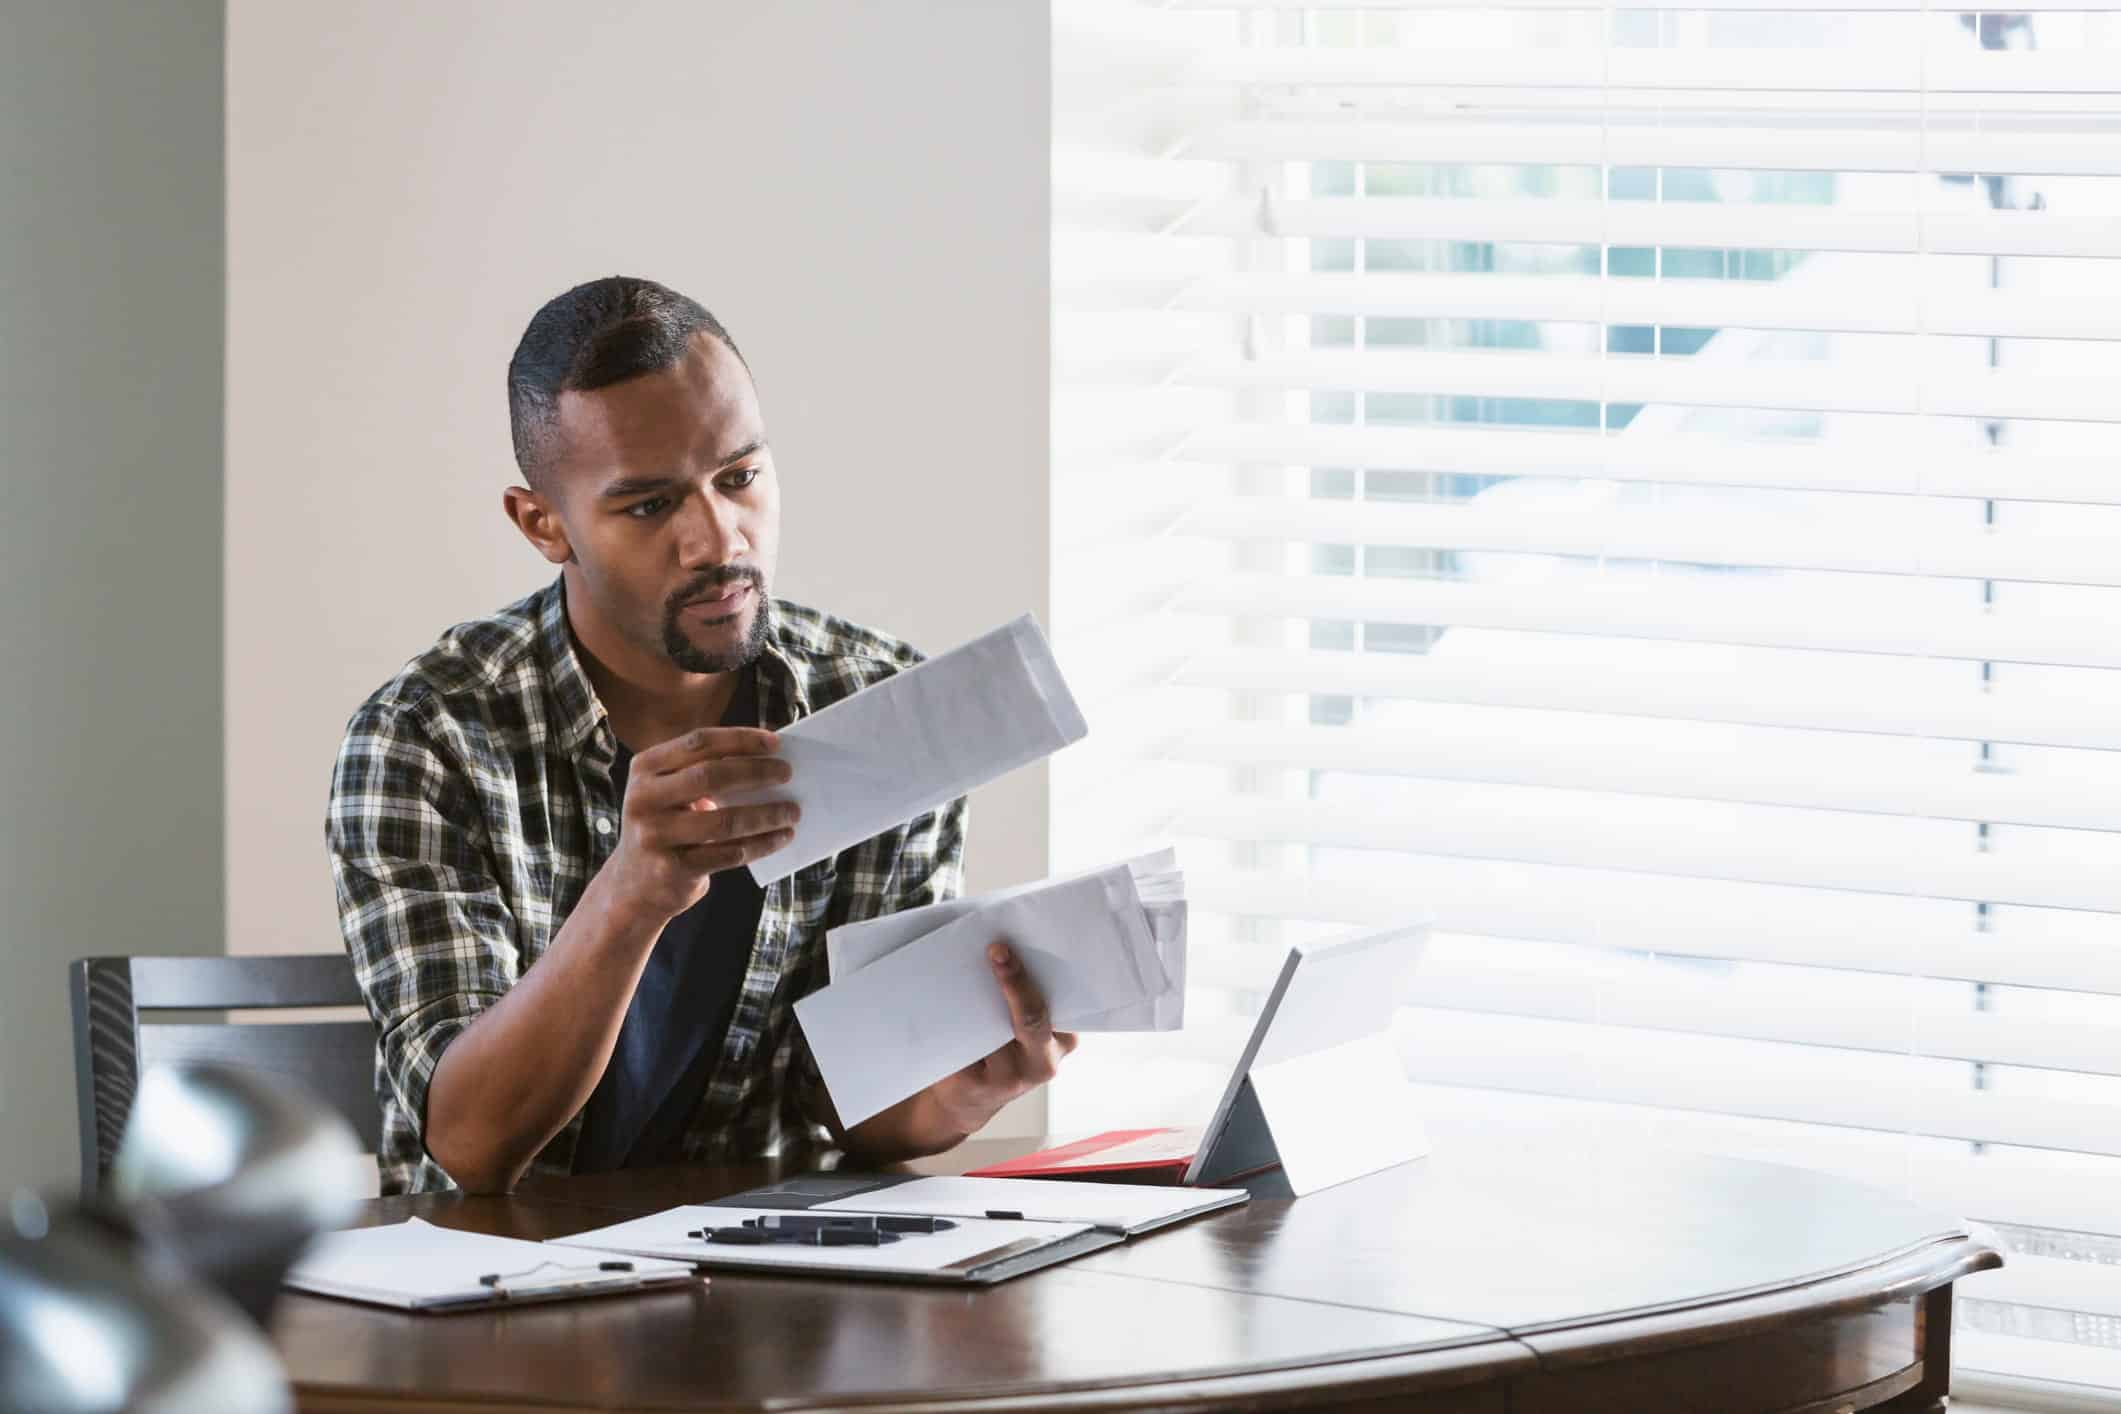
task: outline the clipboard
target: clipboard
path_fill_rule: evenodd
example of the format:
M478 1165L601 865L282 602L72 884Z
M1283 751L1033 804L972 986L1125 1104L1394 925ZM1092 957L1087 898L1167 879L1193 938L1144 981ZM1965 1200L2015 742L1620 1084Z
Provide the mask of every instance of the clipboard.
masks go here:
M945 1231L916 1235L875 1246L772 1245L722 1245L705 1239L712 1229L745 1226L785 1215L790 1209L761 1206L732 1206L727 1199L713 1204L684 1206L547 1242L560 1252L580 1247L757 1271L964 1286L986 1286L1120 1243L1124 1236L1089 1224L1029 1220L1024 1217L951 1219Z
M818 1172L714 1200L715 1204L828 1214L933 1214L959 1219L1010 1218L1035 1222L1083 1224L1126 1238L1144 1235L1172 1224L1248 1201L1250 1195L1242 1189L1133 1186L978 1176L874 1175Z
M292 1290L422 1313L454 1312L640 1291L705 1281L690 1263L595 1251L567 1252L556 1258L554 1249L541 1243L438 1227L414 1217L405 1222L324 1234L287 1273L282 1285Z

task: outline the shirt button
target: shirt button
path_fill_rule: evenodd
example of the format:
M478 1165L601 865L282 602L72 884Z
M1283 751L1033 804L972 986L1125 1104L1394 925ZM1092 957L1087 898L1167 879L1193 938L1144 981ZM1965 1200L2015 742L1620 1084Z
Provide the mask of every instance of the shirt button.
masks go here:
M603 836L611 835L614 827L609 817L598 817L595 823L596 831Z

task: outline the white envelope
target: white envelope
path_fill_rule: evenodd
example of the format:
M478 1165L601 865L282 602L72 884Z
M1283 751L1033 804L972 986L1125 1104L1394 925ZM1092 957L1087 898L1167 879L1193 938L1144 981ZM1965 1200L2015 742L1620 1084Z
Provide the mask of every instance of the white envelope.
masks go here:
M793 769L789 786L729 794L726 806L792 799L803 808L792 843L748 866L763 887L1081 739L1088 731L1035 620L1026 616L833 704L780 730L780 755Z
M900 946L796 1003L796 1014L843 1124L852 1126L1010 1042L1014 1027L985 953L989 943L1006 939L1044 994L1056 1028L1073 1030L1081 1021L1153 1000L1165 979L1143 976L1138 959L1154 956L1154 941L1129 868L1119 865L986 904Z
M1166 980L1164 988L1148 1000L1077 1022L1074 1030L1111 1032L1179 1030L1183 1028L1186 965L1186 902L1182 900L1144 905L1155 943L1158 962Z
M840 980L945 925L1005 901L1030 896L1121 866L1132 875L1138 896L1149 917L1145 932L1128 931L1137 948L1137 966L1154 997L1169 991L1175 970L1182 1003L1185 937L1182 876L1177 871L1175 851L1167 848L1115 865L952 900L849 924L829 931L826 942L829 977ZM1053 928L1039 930L1059 932L1071 923L1065 916L1056 919ZM1058 906L1065 910L1067 896L1062 896Z

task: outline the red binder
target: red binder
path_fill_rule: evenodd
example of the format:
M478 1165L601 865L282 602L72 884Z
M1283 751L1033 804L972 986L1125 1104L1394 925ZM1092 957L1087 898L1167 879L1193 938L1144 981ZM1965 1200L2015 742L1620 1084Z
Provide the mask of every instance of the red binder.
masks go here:
M967 1176L1053 1178L1168 1184L1182 1183L1203 1134L1198 1127L1114 1130L971 1171Z

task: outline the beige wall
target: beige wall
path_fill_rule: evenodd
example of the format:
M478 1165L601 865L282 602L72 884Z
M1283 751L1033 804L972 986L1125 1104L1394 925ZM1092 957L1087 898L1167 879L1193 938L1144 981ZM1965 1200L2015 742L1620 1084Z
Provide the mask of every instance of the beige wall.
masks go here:
M0 560L7 576L0 600L0 782L0 1200L18 1184L69 1187L76 1181L77 1138L65 965L83 954L219 952L222 939L221 766L222 14L220 0L172 0L147 6L113 0L0 0L0 499Z
M616 272L646 274L695 295L727 323L755 370L785 492L781 592L941 649L1028 608L1047 617L1047 390L1048 10L1037 0L536 3L408 5L395 0L231 0L228 10L227 878L231 951L315 950L339 945L320 828L333 752L352 707L449 623L489 611L543 583L549 570L501 519L499 493L513 478L502 384L507 357L534 307L575 281ZM975 889L1035 877L1046 868L1045 775L1032 768L976 795L969 869Z

